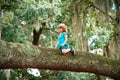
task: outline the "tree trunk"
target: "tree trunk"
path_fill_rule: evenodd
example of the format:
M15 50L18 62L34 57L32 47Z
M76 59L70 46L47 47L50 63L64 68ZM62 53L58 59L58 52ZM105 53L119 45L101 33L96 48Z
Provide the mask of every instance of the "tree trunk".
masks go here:
M71 71L80 72L88 72L93 73L110 77L114 79L120 79L120 61L110 59L103 57L102 56L83 52L76 52L76 55L72 55L70 54L64 55L60 54L60 51L55 49L46 48L42 48L37 46L29 45L25 45L16 43L12 43L8 42L0 41L0 69L20 68L38 68L42 69L59 70Z
M41 34L43 29L41 28L39 28L38 32L35 28L33 31L33 43L32 41L33 45L38 45L39 41L39 38Z
M115 36L116 48L117 56L119 56L117 59L119 59L120 61L120 4L120 0L116 0L117 7L116 12L116 32Z
M107 57L111 57L109 58L120 60L120 8L119 7L120 1L118 0L115 1L116 7L116 22L115 27L116 31L112 37L110 39L108 45L107 44L104 48L104 55Z
M72 9L73 7L72 14L73 12L72 19L72 32L73 38L72 36L74 43L75 41L75 49L81 51L81 45L79 44L80 42L78 41L80 41L78 37L77 39L78 35L79 34L80 34L80 27L79 29L80 25L80 20L78 14L79 16L78 11L77 7L78 9L78 7L76 3L74 3L76 2L72 3ZM81 35L79 35L79 36L80 36Z
M73 1L72 6L72 14L73 12L72 19L72 29L73 41L75 41L75 49L81 51L85 52L88 51L88 46L87 42L88 44L87 39L85 35L86 25L85 19L86 15L86 13L85 15L83 11L82 13L82 9L80 13L80 10L81 8L77 2Z
M9 80L11 75L10 73L10 69L5 69L4 72L5 77L6 75L6 80Z
M46 22L44 22L40 23L39 19L35 19L33 22L33 29L34 27L33 32L33 42L32 40L33 45L38 45L39 43L39 38L43 30L43 26L45 26Z

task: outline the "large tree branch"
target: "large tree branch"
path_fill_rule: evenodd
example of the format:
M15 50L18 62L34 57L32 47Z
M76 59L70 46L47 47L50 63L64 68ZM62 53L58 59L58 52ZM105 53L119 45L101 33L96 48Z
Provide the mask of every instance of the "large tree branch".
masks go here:
M99 55L92 54L85 52L76 52L76 56L75 54L74 56L70 54L64 55L60 54L60 51L55 49L47 48L43 48L36 46L31 45L27 45L16 43L5 42L0 40L0 69L18 68L38 68L42 69L59 70L73 71L78 72L88 72L93 73L110 77L116 79L120 79L120 61L110 59L103 57Z

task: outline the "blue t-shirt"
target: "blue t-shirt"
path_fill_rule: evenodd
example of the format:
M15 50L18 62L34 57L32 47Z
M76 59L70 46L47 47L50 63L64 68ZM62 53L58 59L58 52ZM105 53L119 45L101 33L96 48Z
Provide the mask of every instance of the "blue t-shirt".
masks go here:
M62 47L62 49L67 48L68 48L68 44L66 44L63 46L61 46L64 42L65 40L65 35L68 33L65 32L63 32L59 34L58 37L58 48L61 49L61 48Z

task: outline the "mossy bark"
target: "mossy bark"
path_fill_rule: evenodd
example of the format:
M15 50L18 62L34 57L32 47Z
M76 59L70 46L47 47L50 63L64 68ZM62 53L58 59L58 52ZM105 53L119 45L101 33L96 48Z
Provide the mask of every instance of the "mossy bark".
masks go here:
M114 79L120 79L120 61L114 60L107 58L106 58L102 56L89 53L85 52L76 52L76 55L71 55L70 53L65 55L62 55L60 51L56 49L47 48L43 48L36 46L31 45L27 45L16 43L5 42L0 40L0 69L19 68L37 68L42 69L59 70L71 71L78 72L88 72L93 73L110 77Z

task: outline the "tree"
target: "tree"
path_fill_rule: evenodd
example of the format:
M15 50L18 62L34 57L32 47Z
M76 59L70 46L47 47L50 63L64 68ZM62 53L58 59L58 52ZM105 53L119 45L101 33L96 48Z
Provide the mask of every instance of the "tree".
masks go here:
M59 51L59 50L52 49L48 48L42 48L37 46L27 45L16 43L12 43L8 42L0 41L0 67L1 69L18 68L38 68L42 69L59 70L64 70L80 72L88 72L95 73L101 75L108 76L114 79L119 79L120 77L119 73L120 71L120 61L110 59L103 57L99 55L96 55L85 52L76 52L76 56L71 55L71 57L68 53L68 55L61 55ZM67 63L64 63L65 62Z
M114 59L120 59L120 48L119 43L120 45L120 38L119 40L120 36L120 16L119 18L120 14L120 7L119 9L120 5L120 1L118 0L94 0L95 7L100 10L100 11L106 15L107 19L107 20L111 21L114 26L115 30L114 29L114 33L110 38L108 44L107 43L105 47L104 45L104 53L106 57L110 57ZM109 15L110 13L115 14L115 18L113 15Z
M68 27L69 31L73 31L72 35L73 36L69 35L72 40L69 41L72 45L75 44L75 48L81 51L88 51L87 39L88 39L87 35L86 34L86 28L88 28L90 26L86 24L90 24L91 25L94 21L98 28L98 26L103 26L104 30L107 24L108 27L112 25L114 21L114 26L116 26L116 21L119 22L119 19L115 19L114 17L115 13L115 10L119 11L120 10L115 7L112 8L116 8L111 12L111 8L109 5L113 6L113 3L118 5L119 1L117 0L94 0L96 1L93 6L93 1L89 0L75 0L77 1L71 0L45 0L47 1L41 0L28 0L30 1L24 0L4 0L0 1L0 9L1 7L0 14L1 12L0 19L0 29L2 29L1 38L7 41L17 42L21 43L30 44L33 42L34 45L38 45L46 47L54 47L54 42L56 39L54 31L55 31L58 24L62 22L64 22ZM117 33L116 32L120 29L115 27L114 35L113 35L108 45L105 46L105 51L106 49L105 55L110 56L115 58L117 57L118 58L120 56L115 54L119 52L119 37ZM100 47L102 47L98 45L103 45L101 44L105 42L103 40L99 40L100 38L97 40L93 41L96 45L94 46L96 47L92 46L92 49ZM98 15L102 12L108 18L106 22L105 23L103 19L106 18L102 16L102 18ZM89 28L89 32L88 35L90 35L89 33L91 33L93 29L93 24L90 30ZM33 30L33 41L32 39L32 34L31 36L32 31ZM108 39L111 34L109 34L107 39ZM91 18L93 18L95 19L91 21ZM97 7L95 4L98 2ZM116 36L117 37L113 37L115 34ZM108 11L110 15L107 14ZM93 15L92 17L88 15ZM102 33L102 31L100 31L100 34ZM105 31L105 33L107 33L106 30ZM98 36L100 37L102 35L100 35ZM74 41L74 42L72 41L73 39ZM95 17L94 15L95 12ZM25 25L24 23L25 21Z
M72 29L72 33L73 31L72 35L74 35L73 38L73 39L75 43L75 48L80 51L86 51L84 52L89 51L88 48L88 43L87 38L85 32L86 34L86 17L87 13L85 12L87 12L87 8L89 5L87 2L89 1L83 0L85 1L79 0L76 1L72 0L70 5L72 5L68 7L72 7L71 12L71 19L72 27L71 25Z

